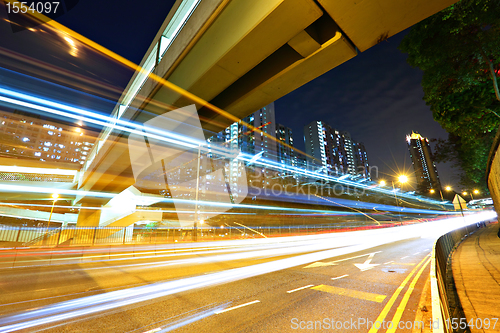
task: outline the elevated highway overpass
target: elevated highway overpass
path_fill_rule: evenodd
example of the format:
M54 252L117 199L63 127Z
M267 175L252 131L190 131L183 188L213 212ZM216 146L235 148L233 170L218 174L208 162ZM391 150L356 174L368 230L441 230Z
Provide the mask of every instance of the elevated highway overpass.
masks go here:
M216 132L290 92L382 41L452 4L456 0L367 0L356 2L349 0L180 0L175 3L140 64L142 69L137 71L126 88L113 113L114 118L141 124L170 110L193 104L197 107L204 130ZM80 190L119 193L135 183L127 144L128 132L108 127L105 128L82 170L78 183ZM105 204L108 199L89 198L83 195L76 200L84 205L93 206ZM96 223L94 219L89 219L82 208L79 223Z

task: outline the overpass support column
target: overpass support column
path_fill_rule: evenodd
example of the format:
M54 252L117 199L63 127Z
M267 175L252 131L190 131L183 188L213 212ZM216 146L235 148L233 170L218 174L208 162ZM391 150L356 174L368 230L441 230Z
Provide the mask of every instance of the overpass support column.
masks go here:
M97 227L99 226L101 211L101 206L89 204L83 203L78 215L77 223L77 227Z
M100 218L101 212L101 205L98 204L82 203L82 207L79 212L77 222L77 228L73 236L73 244L90 245L94 245L97 234L97 227L99 227Z

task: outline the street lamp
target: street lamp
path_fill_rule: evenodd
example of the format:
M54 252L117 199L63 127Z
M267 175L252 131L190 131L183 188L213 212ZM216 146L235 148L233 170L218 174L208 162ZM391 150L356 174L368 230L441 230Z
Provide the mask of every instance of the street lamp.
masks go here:
M447 186L446 185L445 190L449 192L450 191L452 190L451 186Z
M408 177L405 175L401 175L398 177L398 181L402 184L406 183L408 181Z
M380 186L385 186L386 184L385 180L382 180L379 182Z

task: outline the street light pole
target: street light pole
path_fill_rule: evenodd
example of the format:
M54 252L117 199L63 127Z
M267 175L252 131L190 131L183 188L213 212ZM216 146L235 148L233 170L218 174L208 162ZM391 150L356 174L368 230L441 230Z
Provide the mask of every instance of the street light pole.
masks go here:
M49 230L51 219L53 212L55 203L57 200L59 196L57 195L59 194L54 193L53 195L52 193L53 202L50 213L47 227L47 232L49 232Z
M197 241L198 217L199 219L198 212L198 204L199 188L200 168L201 144L198 148L197 167L196 190L195 188L195 218L193 232L193 238L192 236L193 241Z
M397 197L397 195L394 184L394 181L391 181L392 185L395 198L398 212L399 220L400 222L401 220L401 213L399 209L399 205Z
M408 177L407 176L403 174L398 177L398 181L400 184L400 189L402 193L403 191L403 184L404 184L408 181ZM399 213L400 220L401 222L401 216L402 206L401 209Z
M50 231L50 225L51 219L53 212L55 204L59 196L55 193L53 194L52 195L53 201L50 213L46 231L43 237L43 243L45 246L48 240L48 236Z

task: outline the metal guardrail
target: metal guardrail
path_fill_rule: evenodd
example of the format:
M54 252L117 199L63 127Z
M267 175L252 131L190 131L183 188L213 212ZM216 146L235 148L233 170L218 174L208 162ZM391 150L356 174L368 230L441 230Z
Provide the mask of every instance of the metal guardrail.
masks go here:
M454 330L452 325L454 317L460 322L460 318L465 318L456 290L451 269L451 255L458 245L467 237L478 229L484 226L484 222L481 222L460 228L443 235L437 239L433 247L432 253L430 278L431 282L433 332L437 333L466 332L467 328L463 329L459 327Z
M389 222L378 225L359 223L342 223L330 225L293 225L259 226L229 225L217 226L205 226L197 229L195 238L193 229L181 229L177 227L163 227L151 229L139 229L119 227L55 227L48 231L46 228L14 227L0 226L0 242L4 242L3 246L12 247L54 247L62 245L67 246L117 245L126 244L148 244L182 242L191 242L195 239L202 241L286 236L363 230L392 227L415 223L415 222L398 222Z

